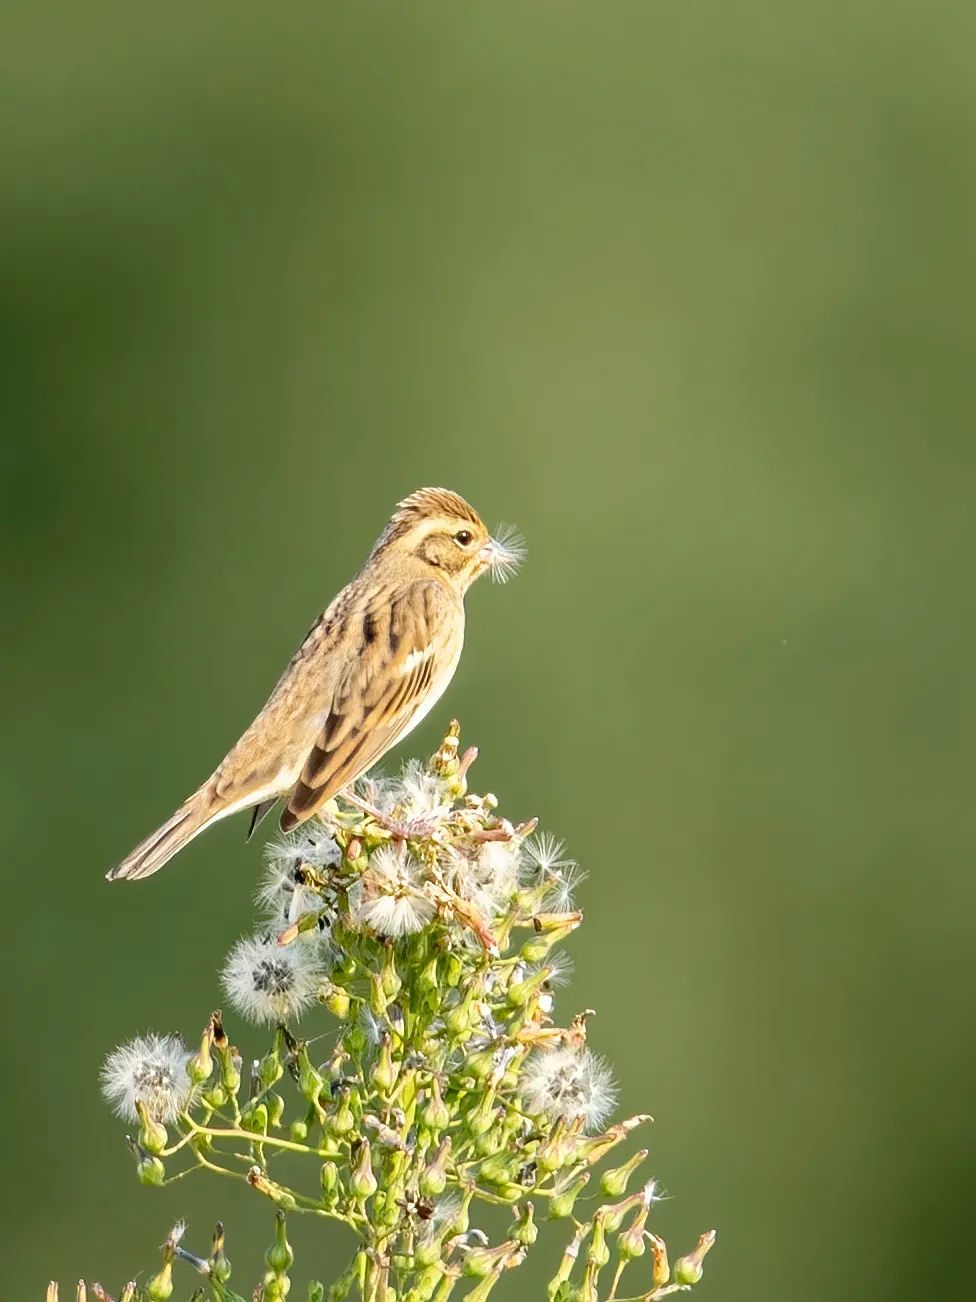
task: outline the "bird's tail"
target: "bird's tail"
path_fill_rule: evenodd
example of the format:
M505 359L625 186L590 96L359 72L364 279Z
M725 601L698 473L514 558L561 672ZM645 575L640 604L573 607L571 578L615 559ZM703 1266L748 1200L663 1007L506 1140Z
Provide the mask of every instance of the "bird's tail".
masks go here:
M140 879L155 873L191 840L213 823L231 811L224 803L215 802L208 782L187 799L166 822L144 840L122 861L106 874L107 879Z

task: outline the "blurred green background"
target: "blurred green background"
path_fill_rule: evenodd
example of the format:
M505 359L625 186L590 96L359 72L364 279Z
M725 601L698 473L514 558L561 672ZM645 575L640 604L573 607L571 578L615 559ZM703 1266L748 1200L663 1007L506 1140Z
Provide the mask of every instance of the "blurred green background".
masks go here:
M973 574L976 8L954 2L410 4L5 4L0 22L0 469L5 585L3 799L6 885L1 1296L29 1300L50 1277L119 1282L150 1263L171 1220L185 1214L198 1247L218 1214L228 1222L236 1283L253 1278L269 1225L268 1207L244 1189L191 1183L144 1191L95 1083L106 1050L147 1027L196 1034L216 996L215 968L247 923L260 850L239 819L220 825L150 883L109 887L101 875L204 777L252 716L315 613L354 572L397 498L423 483L447 484L526 532L531 560L516 584L470 594L468 649L452 692L405 749L424 754L454 713L481 751L476 780L564 837L590 872L568 1008L598 1007L591 1042L617 1064L624 1111L653 1111L652 1166L673 1196L654 1216L678 1252L716 1225L702 1298L893 1299L953 1294L971 1218L973 1155ZM299 1262L327 1275L346 1261L346 1244L330 1233ZM522 1271L497 1296L541 1296Z

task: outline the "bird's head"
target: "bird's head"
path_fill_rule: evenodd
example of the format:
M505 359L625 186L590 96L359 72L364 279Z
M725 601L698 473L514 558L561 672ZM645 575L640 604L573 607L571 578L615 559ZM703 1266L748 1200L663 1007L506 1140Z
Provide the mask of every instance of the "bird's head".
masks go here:
M474 508L461 496L447 489L422 488L400 502L375 551L396 551L450 582L463 594L474 580L487 571L498 581L504 582L515 573L525 554L524 546L514 530L502 527L492 536Z

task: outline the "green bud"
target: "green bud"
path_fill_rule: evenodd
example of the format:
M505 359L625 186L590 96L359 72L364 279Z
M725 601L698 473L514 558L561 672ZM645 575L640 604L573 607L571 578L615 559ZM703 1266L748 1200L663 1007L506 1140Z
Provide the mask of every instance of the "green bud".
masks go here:
M587 1264L599 1269L606 1265L610 1257L610 1250L606 1241L606 1231L601 1213L597 1213L593 1220L592 1236L587 1254Z
M590 1178L590 1171L583 1171L552 1196L549 1206L549 1219L561 1219L571 1216L576 1200L582 1192Z
M325 1291L323 1285L318 1281L311 1281L308 1286L307 1297L307 1302L324 1302Z
M318 1103L324 1084L321 1074L311 1063L306 1046L302 1045L297 1056L297 1062L300 1092L307 1101L314 1104Z
M490 1085L480 1096L474 1109L467 1114L466 1121L466 1126L469 1133L473 1136L483 1135L491 1128L495 1120L494 1112L495 1094L495 1085Z
M214 1050L218 1066L220 1082L228 1096L237 1094L241 1083L241 1058L228 1042L226 1036L222 1036L220 1041L214 1040Z
M464 1258L463 1274L483 1279L490 1275L499 1273L506 1268L516 1264L525 1251L515 1240L511 1239L494 1247L476 1248L469 1251ZM476 1291L466 1295L470 1298L475 1296Z
M606 1229L615 1234L621 1225L625 1215L635 1208L650 1206L645 1201L642 1193L637 1193L612 1204L604 1205L598 1212Z
M549 1174L562 1170L572 1159L577 1146L576 1136L566 1131L565 1124L558 1120L547 1140L536 1151L535 1160L540 1173Z
M442 1230L438 1233L429 1233L420 1237L414 1248L414 1262L417 1267L424 1269L439 1262L442 1256L444 1235Z
M330 985L322 996L322 1001L331 1013L340 1020L345 1021L349 1016L351 1001L347 992L338 986Z
M547 955L555 942L547 937L548 936L534 936L523 944L519 952L519 958L528 963L534 963L541 962Z
M332 979L347 987L353 979L359 974L359 962L346 950L340 950L336 955L336 960L332 968Z
M493 1156L509 1146L504 1132L501 1125L495 1124L488 1130L476 1137L474 1147L478 1157L488 1157Z
M272 1090L267 1096L268 1118L269 1125L273 1128L278 1128L281 1126L285 1109L285 1101L282 1095Z
M446 955L444 961L444 983L447 988L455 989L459 987L464 973L464 966L459 956L453 952Z
M432 1162L422 1171L419 1180L420 1192L426 1197L436 1196L443 1192L447 1181L447 1167L451 1149L451 1139L448 1134L443 1139Z
M252 1099L241 1112L241 1126L251 1132L266 1135L268 1128L268 1109L264 1101L256 1102Z
M368 1041L365 1029L360 1022L356 1021L347 1027L343 1033L342 1044L354 1059L358 1059L366 1049Z
M294 1253L287 1239L285 1213L279 1210L276 1214L275 1241L268 1250L265 1257L266 1263L270 1269L278 1274L282 1274L290 1268L294 1261Z
M208 1106L214 1110L219 1110L227 1103L229 1096L227 1091L222 1085L218 1084L203 1092L202 1096L203 1100Z
M548 980L551 974L549 969L543 968L523 980L516 982L509 986L506 995L507 1001L512 1007L519 1008L525 1007L532 998L536 996Z
M213 1023L212 1018L203 1031L200 1048L188 1061L186 1070L191 1082L196 1085L201 1085L209 1079L213 1070L213 1062L210 1050L213 1042Z
M391 1044L391 1036L387 1033L381 1039L377 1060L372 1069L371 1078L372 1082L383 1094L388 1095L392 1089L396 1079L396 1075L392 1061Z
M346 1135L355 1128L355 1120L350 1103L351 1097L351 1091L349 1087L343 1087L339 1097L339 1104L334 1114L329 1118L330 1128L336 1135Z
M712 1230L700 1236L698 1244L692 1252L678 1259L674 1265L674 1281L683 1285L692 1285L699 1282L703 1274L703 1260L715 1242L716 1232Z
M168 1141L168 1136L165 1126L150 1117L148 1111L143 1103L139 1102L136 1105L141 1122L138 1138L139 1144L149 1153L157 1155L165 1149Z
M629 1161L618 1167L606 1170L601 1176L600 1187L603 1193L614 1197L618 1197L624 1194L630 1178L634 1171L646 1158L649 1150L644 1149L638 1151Z
M648 1210L645 1206L637 1214L632 1224L617 1237L617 1248L621 1261L626 1262L643 1255L645 1251L644 1226L647 1218Z
M471 1183L462 1187L461 1200L451 1224L445 1227L444 1239L449 1239L467 1232L469 1225L469 1209L476 1189L475 1184Z
M331 1206L338 1200L339 1180L339 1171L336 1163L330 1160L323 1163L320 1172L320 1180L324 1201Z
M263 1302L281 1302L287 1295L290 1289L290 1281L287 1276L279 1276L269 1271L264 1277L262 1289L260 1296Z
M147 1296L150 1302L163 1302L171 1297L173 1292L172 1265L171 1259L167 1259L164 1263L160 1271L149 1283L147 1289Z
M462 1041L470 1035L470 1017L468 1009L463 1002L444 1010L443 1017L445 1026L452 1040L458 1040Z
M369 1140L364 1138L361 1142L358 1154L350 1175L350 1188L357 1198L364 1200L375 1194L378 1186L376 1178L372 1171L371 1158L371 1152Z
M383 988L382 977L380 973L374 973L370 975L369 1006L375 1017L382 1017L385 1013L389 1001Z
M411 1126L415 1120L417 1098L419 1090L418 1081L418 1069L414 1066L404 1066L399 1072L396 1085L395 1095L408 1120Z
M475 1248L468 1252L464 1258L463 1271L465 1275L477 1278L483 1278L491 1273L494 1262L494 1257L491 1248Z
M530 1201L525 1203L524 1207L515 1209L517 1218L509 1228L508 1236L524 1247L530 1247L535 1243L538 1237L538 1227L535 1223L534 1216L534 1205Z
M395 962L395 952L393 944L387 944L383 967L380 975L384 994L390 1000L396 999L402 987L402 982L396 971Z
M421 1120L429 1129L435 1133L446 1129L450 1122L450 1112L443 1100L439 1079L434 1075L428 1088L427 1098L421 1114Z
M437 1265L430 1265L419 1272L415 1278L414 1290L417 1302L430 1302L444 1277L441 1267ZM408 1294L409 1302L414 1302L414 1293Z
M439 988L439 957L435 954L420 971L416 978L417 989L424 994L436 993Z
M138 1162L137 1173L140 1183L147 1186L161 1186L165 1179L165 1169L162 1162L158 1157L147 1155Z
M309 1124L304 1120L296 1120L291 1123L289 1130L289 1134L292 1141L298 1143L302 1143L307 1140L309 1132Z
M507 1184L513 1182L514 1168L519 1160L518 1155L506 1152L488 1158L482 1163L479 1169L479 1179L490 1184Z
M225 1283L232 1273L230 1263L224 1254L224 1228L222 1222L217 1222L212 1239L212 1249L209 1261L211 1279L216 1281L220 1284Z
M478 1081L487 1080L491 1075L495 1066L495 1051L489 1048L481 1050L469 1056L464 1063L463 1071Z
M272 1087L283 1076L283 1069L276 1043L269 1052L259 1063L257 1075L260 1088L266 1090Z

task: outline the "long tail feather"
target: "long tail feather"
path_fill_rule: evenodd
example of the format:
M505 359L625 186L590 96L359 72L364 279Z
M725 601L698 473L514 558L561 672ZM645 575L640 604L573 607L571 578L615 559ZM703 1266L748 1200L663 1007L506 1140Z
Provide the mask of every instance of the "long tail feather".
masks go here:
M221 807L214 808L204 788L190 797L166 822L142 842L120 863L106 874L108 880L144 878L156 872L193 838L228 811Z

